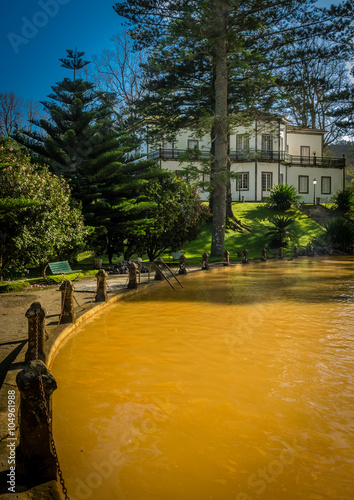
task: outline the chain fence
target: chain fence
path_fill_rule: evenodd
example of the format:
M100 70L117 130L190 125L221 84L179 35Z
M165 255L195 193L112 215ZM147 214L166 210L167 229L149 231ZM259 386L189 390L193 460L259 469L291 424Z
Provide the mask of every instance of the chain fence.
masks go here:
M57 472L62 489L65 500L70 500L67 489L65 485L61 468L54 440L52 426L52 420L50 416L47 401L45 394L43 383L42 375L40 374L38 375L39 389L42 400L45 413L49 436L53 454L55 459ZM35 348L35 359L38 360L39 358L39 319L38 312L36 312L36 325ZM65 287L63 297L62 296L61 310L57 327L58 331L62 317L64 308L64 304L66 292L66 285Z

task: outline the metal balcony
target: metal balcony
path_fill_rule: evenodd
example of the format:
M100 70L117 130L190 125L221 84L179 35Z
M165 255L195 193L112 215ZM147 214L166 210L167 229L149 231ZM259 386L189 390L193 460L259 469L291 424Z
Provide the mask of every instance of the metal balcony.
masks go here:
M245 151L231 151L229 155L231 163L236 163L255 162L255 161L271 163L280 162L284 164L298 166L298 165L310 167L335 168L345 168L345 157L336 158L319 156L315 154L309 156L291 155L283 151L249 150ZM147 158L153 159L168 160L197 161L200 159L208 159L211 157L210 152L206 151L182 149L161 149L150 151Z

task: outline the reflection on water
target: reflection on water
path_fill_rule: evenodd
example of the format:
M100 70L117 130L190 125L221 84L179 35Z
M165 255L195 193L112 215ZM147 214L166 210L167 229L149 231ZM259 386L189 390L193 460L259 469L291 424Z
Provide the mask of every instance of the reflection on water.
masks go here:
M354 496L354 386L353 382L354 356L352 319L354 310L354 258L345 257L339 259L299 260L240 266L186 276L183 280L184 289L171 290L166 283L151 287L110 308L78 330L61 349L52 368L59 386L54 395L54 432L62 468L71 499L116 500L243 500L264 499L353 500Z

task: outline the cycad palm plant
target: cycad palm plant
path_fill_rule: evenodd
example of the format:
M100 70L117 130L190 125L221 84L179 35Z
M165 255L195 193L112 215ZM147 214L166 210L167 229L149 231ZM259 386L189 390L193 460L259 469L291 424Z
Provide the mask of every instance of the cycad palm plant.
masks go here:
M266 234L270 239L270 244L271 248L277 248L282 247L282 248L286 247L289 240L293 241L295 239L295 235L293 229L289 227L294 221L291 217L281 216L276 216L270 221L273 226Z
M278 184L272 188L269 197L267 201L267 205L274 209L284 211L290 209L292 205L296 206L301 198L294 186L289 185L285 184Z

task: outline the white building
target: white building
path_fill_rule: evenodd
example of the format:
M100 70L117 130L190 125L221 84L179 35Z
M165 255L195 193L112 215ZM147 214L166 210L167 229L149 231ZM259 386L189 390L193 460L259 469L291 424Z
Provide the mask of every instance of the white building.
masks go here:
M256 119L250 126L240 126L235 128L230 136L230 170L232 174L239 174L231 179L232 200L261 201L267 198L272 187L281 183L295 186L305 203L312 203L315 196L322 203L329 201L333 194L344 188L345 180L345 158L332 158L323 156L323 136L326 131L309 129L304 129L291 125L289 121L283 117L275 117L268 123ZM180 158L188 151L198 150L199 158L210 159L210 135L198 138L190 131L181 131L173 142L164 141L156 147L148 146L148 156L160 160L161 167L173 171L180 172L187 163ZM209 194L206 190L200 193L202 200L207 200Z

